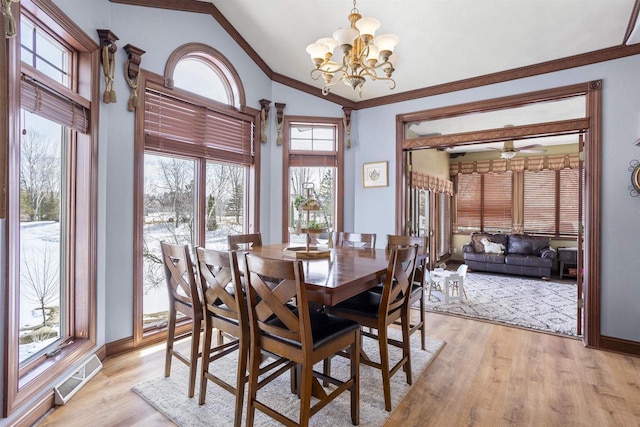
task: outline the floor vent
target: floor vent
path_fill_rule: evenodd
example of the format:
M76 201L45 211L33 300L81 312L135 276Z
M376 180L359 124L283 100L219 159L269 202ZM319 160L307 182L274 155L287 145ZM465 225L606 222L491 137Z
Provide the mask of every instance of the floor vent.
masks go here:
M87 382L102 368L102 364L95 354L85 362L76 372L71 375L60 384L54 388L55 394L55 405L63 405Z

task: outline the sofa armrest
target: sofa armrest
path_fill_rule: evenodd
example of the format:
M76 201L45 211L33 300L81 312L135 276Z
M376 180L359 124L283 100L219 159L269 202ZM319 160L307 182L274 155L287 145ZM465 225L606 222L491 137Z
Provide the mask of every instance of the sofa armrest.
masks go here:
M462 249L463 253L475 253L475 251L474 247L472 243L468 243L464 245L463 244Z
M557 251L550 247L544 248L546 249L541 250L540 255L541 258L546 258L554 260L557 259Z

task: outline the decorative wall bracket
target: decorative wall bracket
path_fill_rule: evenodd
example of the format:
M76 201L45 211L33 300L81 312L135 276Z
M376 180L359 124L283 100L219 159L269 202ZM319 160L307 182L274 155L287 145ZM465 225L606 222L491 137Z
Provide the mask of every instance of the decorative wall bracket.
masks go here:
M130 95L128 103L128 111L135 111L138 105L138 87L141 57L146 52L130 44L128 44L123 47L128 56L125 66L125 78L130 89Z
M640 196L640 161L636 160L632 160L628 169L631 174L631 184L628 188L632 197L636 197Z
M268 118L268 114L270 109L270 103L272 102L266 99L260 99L261 109L261 125L260 140L262 144L267 142Z
M113 84L114 84L115 64L115 53L117 50L116 41L120 39L109 30L103 29L98 29L97 31L100 39L101 53L101 61L103 68L103 73L105 77L105 90L103 96L103 103L116 103L117 101L116 95Z
M12 38L16 36L17 32L15 18L13 17L11 7L12 3L19 3L19 0L1 0L2 13L4 17L5 38Z
M351 148L351 113L353 109L350 107L343 106L343 111L345 115L343 119L343 123L345 128L346 138L345 144L347 149Z
M276 118L277 136L276 145L283 145L283 134L284 116L283 112L286 105L285 103L275 103L276 111Z

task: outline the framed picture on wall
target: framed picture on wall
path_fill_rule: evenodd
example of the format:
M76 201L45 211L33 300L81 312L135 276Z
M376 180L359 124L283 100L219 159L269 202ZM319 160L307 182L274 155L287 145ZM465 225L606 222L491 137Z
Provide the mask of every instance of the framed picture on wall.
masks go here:
M379 162L363 163L363 188L380 187L384 187L388 186L388 161L383 161Z

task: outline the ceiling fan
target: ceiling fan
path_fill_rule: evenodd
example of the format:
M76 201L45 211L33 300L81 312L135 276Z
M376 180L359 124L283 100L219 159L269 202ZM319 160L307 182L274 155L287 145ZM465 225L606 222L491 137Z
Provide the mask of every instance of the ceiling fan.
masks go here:
M497 150L501 151L501 158L506 159L511 159L515 156L517 152L530 153L545 153L547 150L543 148L541 144L532 144L517 148L514 145L514 141L505 141L503 147L504 148L489 148L492 150Z

